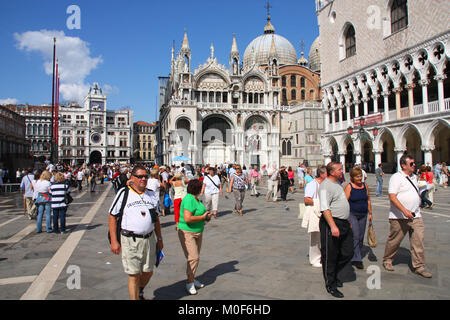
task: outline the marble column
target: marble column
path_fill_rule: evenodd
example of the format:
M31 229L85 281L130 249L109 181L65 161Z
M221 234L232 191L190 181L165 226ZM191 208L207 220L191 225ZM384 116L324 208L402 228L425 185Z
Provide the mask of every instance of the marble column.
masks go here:
M335 108L332 108L331 112L332 118L332 131L335 131L336 129L335 123L336 124Z
M421 149L424 153L424 164L431 167L433 166L433 161L432 152L435 148L435 146L422 146Z
M350 127L351 125L351 117L350 108L350 104L346 103L345 105L346 105L347 122L347 127Z
M346 153L339 153L340 164L341 163L342 165L345 173L345 167L346 169L345 163L345 159Z
M372 94L372 97L374 105L374 113L378 113L378 100L379 96L378 94L374 94L373 96Z
M343 106L341 105L340 104L338 108L339 112L339 127L342 131L343 127Z
M369 114L368 109L368 100L370 99L366 98L364 98L362 99L364 106L364 116L367 116Z
M324 126L325 132L326 134L329 130L329 121L330 113L327 111L325 111L324 114Z
M381 162L381 154L383 151L384 150L374 149L373 149L375 164L375 169L379 167L378 166Z
M360 101L359 100L355 100L357 101L354 101L355 113L354 112L355 118L357 118L359 117L359 105Z
M355 159L355 164L362 164L361 161L362 157L361 159L361 153L357 153L357 151L354 151Z
M431 82L427 79L423 80L420 80L419 83L422 87L422 100L423 110L423 114L427 114L429 113L428 102L428 89L427 91L428 84Z
M408 91L408 101L409 113L409 117L413 117L414 115L414 100L413 89L414 89L416 85L413 83L409 84L408 83L405 87Z
M434 77L435 81L436 79L438 83L438 94L439 108L439 112L443 112L445 111L444 92L444 80L446 79L446 75L445 74L443 75L439 75Z
M389 121L389 96L390 92L388 91L383 91L382 93L384 100L384 121Z
M396 148L395 147L394 152L396 152L397 164L397 171L401 171L400 160L400 159L406 150L407 149L402 149Z

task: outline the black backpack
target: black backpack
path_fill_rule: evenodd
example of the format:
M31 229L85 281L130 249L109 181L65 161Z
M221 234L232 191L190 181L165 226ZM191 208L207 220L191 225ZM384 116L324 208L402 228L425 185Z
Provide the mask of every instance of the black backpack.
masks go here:
M119 245L121 242L121 223L125 206L126 204L129 192L129 188L127 186L126 188L119 190L124 193L119 213L115 216L116 220L116 234ZM108 231L108 240L111 245L111 238L109 230ZM120 193L117 198L116 203L120 198ZM115 203L113 206L114 207Z

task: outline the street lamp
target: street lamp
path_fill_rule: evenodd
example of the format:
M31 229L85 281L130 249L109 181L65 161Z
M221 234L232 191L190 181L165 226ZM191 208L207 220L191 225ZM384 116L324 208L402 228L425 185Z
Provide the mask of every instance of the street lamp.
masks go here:
M354 133L354 128L351 126L347 128L347 131L349 135L353 141L360 140L364 140L362 139L367 138L369 140L373 140L366 129L364 127L366 123L364 117L359 118L359 128ZM378 127L373 127L372 132L372 133L375 138L378 134ZM355 135L352 134L356 133L355 134Z

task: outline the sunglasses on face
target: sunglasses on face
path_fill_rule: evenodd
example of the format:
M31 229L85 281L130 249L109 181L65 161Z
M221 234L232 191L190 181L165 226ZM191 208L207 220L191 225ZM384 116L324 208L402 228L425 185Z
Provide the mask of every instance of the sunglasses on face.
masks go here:
M149 176L147 175L132 175L135 177L139 179L144 179L142 178L147 179L148 179Z
M410 162L409 165L412 166L410 167L415 166L415 162Z

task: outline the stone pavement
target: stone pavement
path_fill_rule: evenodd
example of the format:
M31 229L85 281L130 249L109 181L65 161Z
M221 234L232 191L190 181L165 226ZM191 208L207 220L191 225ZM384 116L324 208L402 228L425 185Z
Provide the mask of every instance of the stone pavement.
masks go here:
M223 300L304 299L334 299L325 291L322 270L310 266L307 257L309 237L298 221L298 203L303 200L303 192L296 191L293 195L289 193L287 202L267 203L264 196L252 198L247 191L243 217L233 214L234 198L229 193L219 199L219 219L212 219L205 227L200 262L197 276L206 286L195 296L189 296L185 290L186 261L179 243L172 214L162 218L165 258L155 273L145 291L147 299ZM34 223L24 217L19 208L13 207L4 210L2 205L15 203L10 199L0 198L0 299L18 299L107 300L128 299L127 277L124 273L120 257L111 253L106 236L107 232L108 210L115 195L109 185L97 186L98 192L81 194L69 208L70 234L64 235L31 232L23 238L16 237L14 242L7 242L29 225ZM423 214L425 226L425 255L429 271L433 273L433 278L425 279L411 272L411 256L409 250L409 239L405 239L394 261L395 272L387 272L382 267L382 258L389 229L388 218L389 203L386 195L388 179L386 176L383 197L373 197L374 226L379 245L371 250L367 247L364 260L365 270L355 270L349 265L341 276L344 282L342 291L347 299L450 299L450 273L450 189L439 188L435 196L436 204L433 210L425 210ZM367 283L373 273L367 273L368 266L380 271L381 289L369 289ZM373 175L369 175L368 182L373 195L375 187ZM80 288L76 288L75 273L80 272ZM261 193L265 193L265 185L260 185Z

